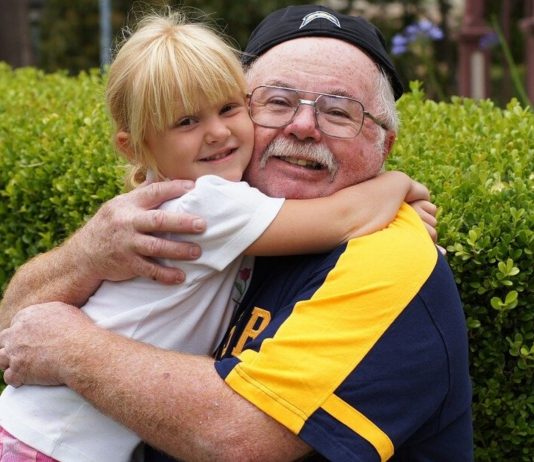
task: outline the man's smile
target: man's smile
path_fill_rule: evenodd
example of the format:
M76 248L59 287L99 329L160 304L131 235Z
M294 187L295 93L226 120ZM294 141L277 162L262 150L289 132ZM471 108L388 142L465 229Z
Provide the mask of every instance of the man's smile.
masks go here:
M288 163L299 166L309 169L316 170L320 170L325 169L328 167L321 163L314 161L302 158L298 158L289 156L274 156L277 158Z

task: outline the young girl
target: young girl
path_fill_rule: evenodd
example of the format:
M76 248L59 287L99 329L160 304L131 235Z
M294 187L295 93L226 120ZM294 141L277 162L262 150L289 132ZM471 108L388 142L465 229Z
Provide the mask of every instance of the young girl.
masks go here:
M403 200L413 194L414 184L403 174L387 174L365 183L341 191L328 198L297 201L269 198L240 180L250 159L253 146L253 126L247 112L245 79L234 51L206 26L186 22L179 13L166 17L152 16L144 19L135 32L123 45L109 71L107 101L115 126L115 138L118 148L134 166L130 182L135 186L148 179L157 180L184 178L196 180L196 187L189 193L162 206L166 210L194 213L207 219L207 231L201 236L165 236L172 239L194 240L202 246L203 254L196 262L180 262L187 275L187 282L177 286L164 285L142 278L121 282L104 282L82 309L98 324L122 334L164 348L199 354L211 354L221 339L233 310L232 289L243 255L274 255L325 251L352 237L380 228L393 219ZM67 387L25 386L15 389L9 386L0 398L1 461L73 461L117 462L130 460L139 439L134 433L102 414Z

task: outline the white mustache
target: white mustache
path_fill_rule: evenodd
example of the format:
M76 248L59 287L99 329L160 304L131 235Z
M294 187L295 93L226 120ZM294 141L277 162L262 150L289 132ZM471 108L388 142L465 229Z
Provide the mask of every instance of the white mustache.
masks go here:
M330 149L323 144L318 144L314 142L301 142L281 137L276 137L267 146L260 160L260 168L264 168L267 162L270 157L294 157L303 158L310 161L319 163L327 168L330 174L330 180L333 181L338 169L338 164Z

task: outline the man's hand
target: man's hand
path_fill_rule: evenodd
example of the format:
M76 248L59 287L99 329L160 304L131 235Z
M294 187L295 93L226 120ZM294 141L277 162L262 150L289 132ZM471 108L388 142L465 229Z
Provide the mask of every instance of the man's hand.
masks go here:
M197 259L201 251L198 245L159 238L150 234L159 232L184 233L199 233L205 231L205 222L198 217L155 210L161 203L183 195L195 185L190 181L170 181L150 184L114 198L103 205L93 218L62 245L46 253L35 257L21 267L10 282L0 303L0 329L8 327L15 313L27 306L50 301L59 301L78 306L82 305L104 280L123 280L139 276L151 278L163 283L180 283L186 277L180 269L161 266L151 258L158 257L182 260Z
M0 332L0 369L4 370L4 379L6 383L16 387L25 384L59 385L64 383L63 369L67 363L72 341L76 341L81 336L87 336L96 326L82 311L75 307L58 302L53 302L40 305L33 305L17 313L13 319L11 327Z
M174 214L154 209L163 202L182 195L194 186L191 181L171 181L154 183L140 187L126 194L117 196L103 205L89 222L74 235L66 244L77 249L82 258L81 264L87 264L94 277L101 280L124 280L139 276L151 278L164 283L175 283L184 281L184 274L179 269L164 267L150 259L157 257L184 260L191 260L199 257L201 250L198 245L167 240L153 236L153 233L169 232L180 233L199 233L205 231L205 222L201 218L184 214Z

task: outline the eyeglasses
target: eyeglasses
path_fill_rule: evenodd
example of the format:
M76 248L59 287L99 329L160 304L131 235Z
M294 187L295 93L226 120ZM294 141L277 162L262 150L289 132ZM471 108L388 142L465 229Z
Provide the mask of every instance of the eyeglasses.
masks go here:
M383 129L388 130L387 126L365 110L362 103L354 99L347 97L274 86L258 86L248 95L249 101L249 111L252 121L258 125L269 128L280 128L289 125L293 120L300 105L312 106L315 111L316 124L319 130L329 136L337 138L353 138L359 134L363 125L364 117L368 118ZM300 98L300 93L319 95L313 100Z

